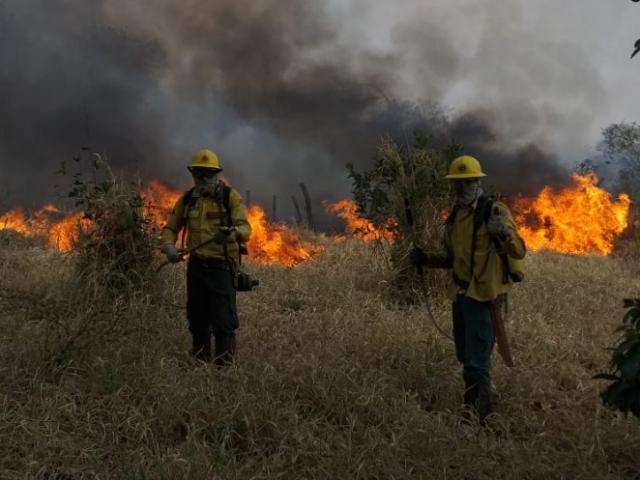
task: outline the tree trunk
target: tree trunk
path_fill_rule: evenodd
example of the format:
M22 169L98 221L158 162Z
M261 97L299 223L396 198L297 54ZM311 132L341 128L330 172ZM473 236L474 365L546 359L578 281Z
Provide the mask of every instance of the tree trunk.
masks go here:
M312 210L311 201L309 193L307 188L305 184L301 182L300 187L302 191L305 202L305 207L307 218L308 228L314 231L314 224Z
M296 224L300 226L303 222L302 215L297 199L293 194L291 197L294 206L296 217Z

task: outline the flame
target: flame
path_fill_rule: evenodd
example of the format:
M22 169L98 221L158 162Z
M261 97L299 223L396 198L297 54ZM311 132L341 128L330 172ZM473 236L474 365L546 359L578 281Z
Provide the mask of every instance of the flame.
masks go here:
M612 252L615 239L627 228L630 203L629 195L621 194L615 202L608 192L597 186L598 178L593 174L582 175L572 174L573 185L556 192L550 187L546 187L533 199L520 198L516 200L514 207L516 221L520 226L518 230L530 250L538 250L545 249L568 254L590 254L608 255Z
M0 217L0 230L10 230L14 231L23 235L27 235L29 233L30 229L25 218L24 210L20 207L17 208L6 213Z
M290 229L285 224L272 224L267 221L265 213L259 206L253 205L248 210L248 220L252 227L253 234L248 246L250 259L262 264L278 264L289 267L311 260L315 255L324 251L324 247L304 240L300 234ZM65 252L71 251L77 243L81 228L90 228L91 222L80 212L64 215L54 205L46 205L28 218L23 208L19 207L0 216L0 230L12 230L25 236L44 236L52 247ZM143 213L148 220L151 229L160 230L164 225L175 204L180 197L181 192L173 190L155 179L141 193L143 204Z
M300 235L283 224L272 224L266 220L266 215L263 209L255 204L248 208L247 216L252 229L252 235L248 245L249 254L248 258L260 264L277 264L289 267L311 260L313 256L323 251L323 247L303 240ZM158 230L163 227L169 214L180 197L181 193L173 190L156 180L152 180L146 190L142 192L145 207L145 214L150 221L152 227Z
M160 230L164 225L168 216L171 212L174 206L180 197L181 193L171 189L157 180L153 179L149 184L147 188L140 193L143 201L143 212L145 216L150 222L151 226L156 230Z
M83 213L76 213L66 216L63 215L58 208L50 204L47 204L27 219L23 208L19 207L6 213L0 217L0 230L11 230L26 236L42 236L46 238L49 245L61 251L70 251L78 240L79 234L79 226L82 222L86 227L90 222L84 218Z
M248 220L252 228L252 235L248 244L249 258L260 264L277 264L289 267L311 260L314 256L324 251L324 247L306 241L296 232L281 223L274 224L267 222L264 210L257 205L251 205L248 210Z
M85 218L83 213L79 212L66 217L59 221L52 224L49 229L48 234L48 241L50 245L59 250L65 252L71 251L77 244L80 233L80 226L87 228L91 225L91 222Z
M327 210L331 213L335 214L346 222L346 233L350 236L357 238L367 243L381 239L389 241L394 241L396 237L394 230L395 224L393 221L389 221L377 228L373 222L361 216L358 212L358 208L355 202L349 199L344 199L327 206Z

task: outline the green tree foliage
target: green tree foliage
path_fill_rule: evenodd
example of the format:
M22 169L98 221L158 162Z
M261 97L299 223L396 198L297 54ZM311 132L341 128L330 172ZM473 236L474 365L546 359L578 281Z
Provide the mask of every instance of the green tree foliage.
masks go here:
M619 179L619 190L629 194L632 200L636 202L640 200L640 125L635 123L621 123L613 124L603 130L603 150L609 157L614 159L620 164Z
M612 348L611 373L598 374L595 378L608 380L612 382L601 394L603 403L610 408L626 413L631 413L640 418L640 300L637 299L629 302L630 307L623 320L623 325L618 329L621 333L621 337L616 346Z

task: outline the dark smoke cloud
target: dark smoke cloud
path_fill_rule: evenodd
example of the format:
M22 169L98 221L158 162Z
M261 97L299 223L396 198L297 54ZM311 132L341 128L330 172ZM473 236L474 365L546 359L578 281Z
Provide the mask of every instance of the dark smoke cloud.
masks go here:
M479 111L465 114L457 118L449 127L451 136L464 145L466 151L471 152L479 158L485 159L484 168L489 176L489 181L503 193L508 195L521 194L527 196L535 195L543 185L560 185L569 179L567 167L561 164L556 156L544 150L538 144L528 144L511 151L502 149L492 125L491 113Z
M509 96L509 105L497 103L499 109L479 108L448 121L437 104L445 98L454 79L471 74L463 61L465 54L440 19L411 14L392 31L388 50L356 47L341 35L345 22L331 15L325 2L298 0L216 0L163 0L132 2L121 0L0 0L0 101L4 108L0 121L0 161L2 181L12 189L16 202L27 203L43 200L52 183L51 172L85 143L108 153L114 166L156 177L182 188L190 181L183 166L193 150L207 145L215 149L222 157L228 176L240 190L251 189L254 197L267 205L273 192L285 201L303 179L318 199L332 199L349 194L344 165L350 162L363 167L371 162L378 139L388 133L400 138L415 126L439 135L448 131L465 144L467 152L481 157L502 188L533 192L545 183L556 183L563 173L557 158L547 152L539 109L519 96ZM537 137L509 148L498 132L515 123L512 112L519 107L517 121L525 123L529 117ZM491 49L494 40L486 35L479 48ZM488 71L479 58L475 69Z
M82 145L92 144L107 151L121 165L130 165L152 158L161 147L157 139L163 132L159 108L147 101L157 94L156 79L163 66L164 54L161 46L152 40L132 37L128 33L106 25L97 13L95 2L81 0L73 1L32 1L0 2L0 103L2 110L0 117L0 159L2 182L13 194L14 201L31 203L41 200L51 193L54 179L52 174L61 161L70 159Z

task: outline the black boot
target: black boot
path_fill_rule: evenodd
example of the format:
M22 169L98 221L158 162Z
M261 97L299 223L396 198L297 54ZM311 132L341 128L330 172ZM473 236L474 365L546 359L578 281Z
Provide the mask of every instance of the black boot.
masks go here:
M478 387L477 383L470 385L467 383L465 387L464 398L464 406L474 409L476 408L476 404L478 397Z
M491 390L491 384L479 384L477 400L477 411L479 419L480 425L485 426L487 417L492 413Z
M470 423L472 422L474 415L476 411L476 406L478 394L478 387L477 383L471 383L465 379L464 404L463 416L466 421Z
M224 335L220 334L215 336L215 363L219 366L226 366L233 363L236 351L236 338L234 333Z
M201 336L193 335L193 339L192 356L197 360L204 362L211 362L211 338L209 335L205 336Z

